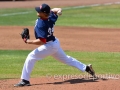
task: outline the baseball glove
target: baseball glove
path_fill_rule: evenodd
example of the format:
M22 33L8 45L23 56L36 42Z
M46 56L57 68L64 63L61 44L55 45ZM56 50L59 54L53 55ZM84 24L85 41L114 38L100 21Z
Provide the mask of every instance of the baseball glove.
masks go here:
M24 42L27 43L27 40L30 39L29 30L28 28L23 28L23 30L21 34L20 34Z

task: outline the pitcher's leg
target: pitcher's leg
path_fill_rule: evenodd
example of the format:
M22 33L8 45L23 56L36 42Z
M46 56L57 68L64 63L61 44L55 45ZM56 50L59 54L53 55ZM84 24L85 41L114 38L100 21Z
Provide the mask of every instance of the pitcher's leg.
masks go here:
M57 53L53 54L52 56L58 60L68 65L78 68L79 70L84 71L86 70L86 65L82 63L74 58L65 54L63 50L60 48Z
M31 54L29 54L28 57L27 57L23 67L21 78L22 79L28 80L29 82L30 75L36 61L36 59L31 57Z
M39 47L34 50L28 55L24 64L22 72L21 79L24 79L29 81L30 75L31 72L33 68L36 61L39 60L40 60L46 57L47 56L53 54L51 53L55 53L51 50L53 48L50 48L50 45L43 45Z
M75 67L84 72L85 71L89 73L91 75L96 78L95 73L95 71L93 69L91 64L87 65L84 64L72 57L65 54L63 50L60 48L59 48L58 52L54 53L56 54L51 55L58 60L62 62L71 66Z

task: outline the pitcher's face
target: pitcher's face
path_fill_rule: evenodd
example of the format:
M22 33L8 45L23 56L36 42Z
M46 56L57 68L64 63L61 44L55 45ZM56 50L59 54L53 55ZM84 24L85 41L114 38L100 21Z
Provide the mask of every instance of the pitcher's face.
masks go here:
M48 19L49 18L49 14L43 13L44 12L41 12L37 13L37 16L41 18L42 19Z
M45 15L41 12L38 13L37 11L37 16L39 17L43 17Z

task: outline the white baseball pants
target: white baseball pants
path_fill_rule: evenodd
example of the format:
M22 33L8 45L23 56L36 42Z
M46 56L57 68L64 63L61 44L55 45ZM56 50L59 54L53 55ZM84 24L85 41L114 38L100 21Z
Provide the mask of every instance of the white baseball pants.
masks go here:
M86 67L87 66L74 58L70 56L66 55L60 46L59 40L56 38L56 40L54 42L52 41L47 42L46 44L42 45L34 50L30 53L28 55L24 64L22 72L21 79L24 79L29 81L31 72L33 68L35 63L37 60L41 60L46 57L50 55L51 56L60 61L66 64L77 68L82 71L85 71Z

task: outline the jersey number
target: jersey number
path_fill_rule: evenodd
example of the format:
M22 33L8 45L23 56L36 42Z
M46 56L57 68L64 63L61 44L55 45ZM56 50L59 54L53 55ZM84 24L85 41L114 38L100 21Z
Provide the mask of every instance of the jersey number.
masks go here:
M49 28L48 31L49 35L46 37L49 37L53 34L54 30L53 28Z

